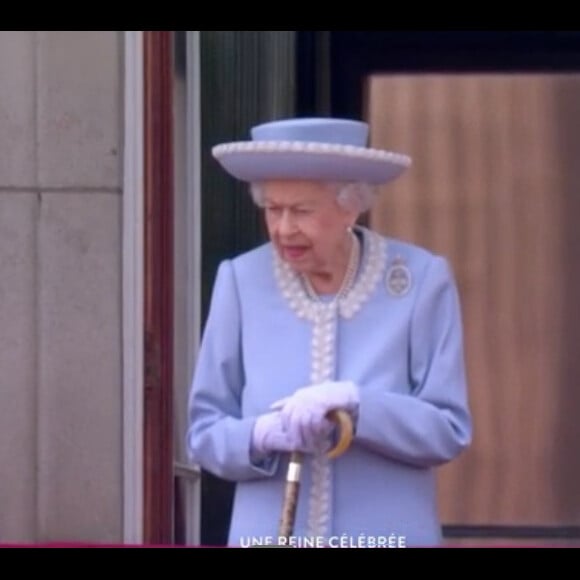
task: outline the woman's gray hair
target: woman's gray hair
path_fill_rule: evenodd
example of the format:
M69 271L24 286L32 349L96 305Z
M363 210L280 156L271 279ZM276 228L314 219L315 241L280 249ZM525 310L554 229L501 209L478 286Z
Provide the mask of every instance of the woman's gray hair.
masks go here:
M367 212L371 209L377 196L376 186L365 182L325 182L328 187L335 193L339 204L346 209L355 211L360 214ZM250 184L250 193L255 204L259 207L264 207L265 202L263 189L260 182L254 182Z

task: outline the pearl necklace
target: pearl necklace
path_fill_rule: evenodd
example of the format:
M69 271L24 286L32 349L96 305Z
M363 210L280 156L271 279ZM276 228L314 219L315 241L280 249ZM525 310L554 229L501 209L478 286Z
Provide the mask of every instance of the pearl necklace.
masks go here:
M353 284L358 270L360 255L360 243L357 237L350 228L351 244L351 249L345 274L340 288L330 303L333 303L346 296ZM313 301L321 302L320 297L314 288L306 275L302 274L301 279L307 294Z

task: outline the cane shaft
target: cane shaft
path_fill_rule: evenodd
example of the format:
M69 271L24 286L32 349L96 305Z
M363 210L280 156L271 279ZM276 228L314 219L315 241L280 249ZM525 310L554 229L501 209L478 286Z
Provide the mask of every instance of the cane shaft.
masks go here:
M286 476L286 483L284 492L283 505L280 522L279 533L279 537L289 538L293 533L299 494L300 486L300 473L302 465L302 454L294 451L291 455Z
M286 475L286 481L279 530L279 537L288 539L293 535L300 488L300 479L303 456L300 452L293 452L290 457ZM345 411L339 410L333 410L328 415L328 419L337 424L339 437L338 441L334 447L327 452L327 457L332 460L344 453L351 443L353 436L353 429L352 422L349 415Z

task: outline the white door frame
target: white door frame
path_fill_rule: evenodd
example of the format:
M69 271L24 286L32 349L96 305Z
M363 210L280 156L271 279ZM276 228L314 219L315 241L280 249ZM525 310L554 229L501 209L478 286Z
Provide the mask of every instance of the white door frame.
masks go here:
M187 419L184 411L187 403L189 388L200 340L201 318L202 233L201 204L201 102L200 79L200 31L187 31L185 46L185 97L175 114L177 123L185 123L185 138L175 147L184 146L184 151L176 152L183 166L184 175L176 175L176 184L180 178L184 180L183 189L176 188L176 195L183 195L183 199L176 199L175 204L183 207L183 212L175 212L176 230L184 232L184 245L176 244L175 267L184 273L184 281L185 287L184 308L185 314L183 344L174 344L175 363L184 367L175 369L174 400L177 406L174 413L179 441L175 442L175 458L174 475L182 480L184 492L183 502L185 530L185 541L187 545L199 545L201 537L201 473L199 467L189 461L185 447L185 434Z
M143 540L143 501L144 479L143 473L144 361L144 265L143 246L144 224L143 214L144 204L144 94L143 31L124 31L125 72L124 77L124 152L122 273L123 333L122 343L123 359L123 542L130 544L140 544Z

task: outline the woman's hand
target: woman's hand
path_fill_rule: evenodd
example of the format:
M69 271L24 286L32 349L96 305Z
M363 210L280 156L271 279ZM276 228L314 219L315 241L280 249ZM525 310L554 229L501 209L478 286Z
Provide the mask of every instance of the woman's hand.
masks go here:
M328 381L318 384L298 389L293 395L275 402L271 408L280 410L281 429L291 438L318 444L332 433L334 426L327 418L327 412L338 408L347 411L356 416L359 404L359 391L357 385L350 381Z
M282 421L282 414L278 411L274 411L257 417L253 429L251 446L253 455L264 456L276 452L288 452L299 451L305 453L311 453L315 452L319 443L319 437L314 435L304 434L298 431L289 431L284 428ZM332 430L332 425L328 422Z

